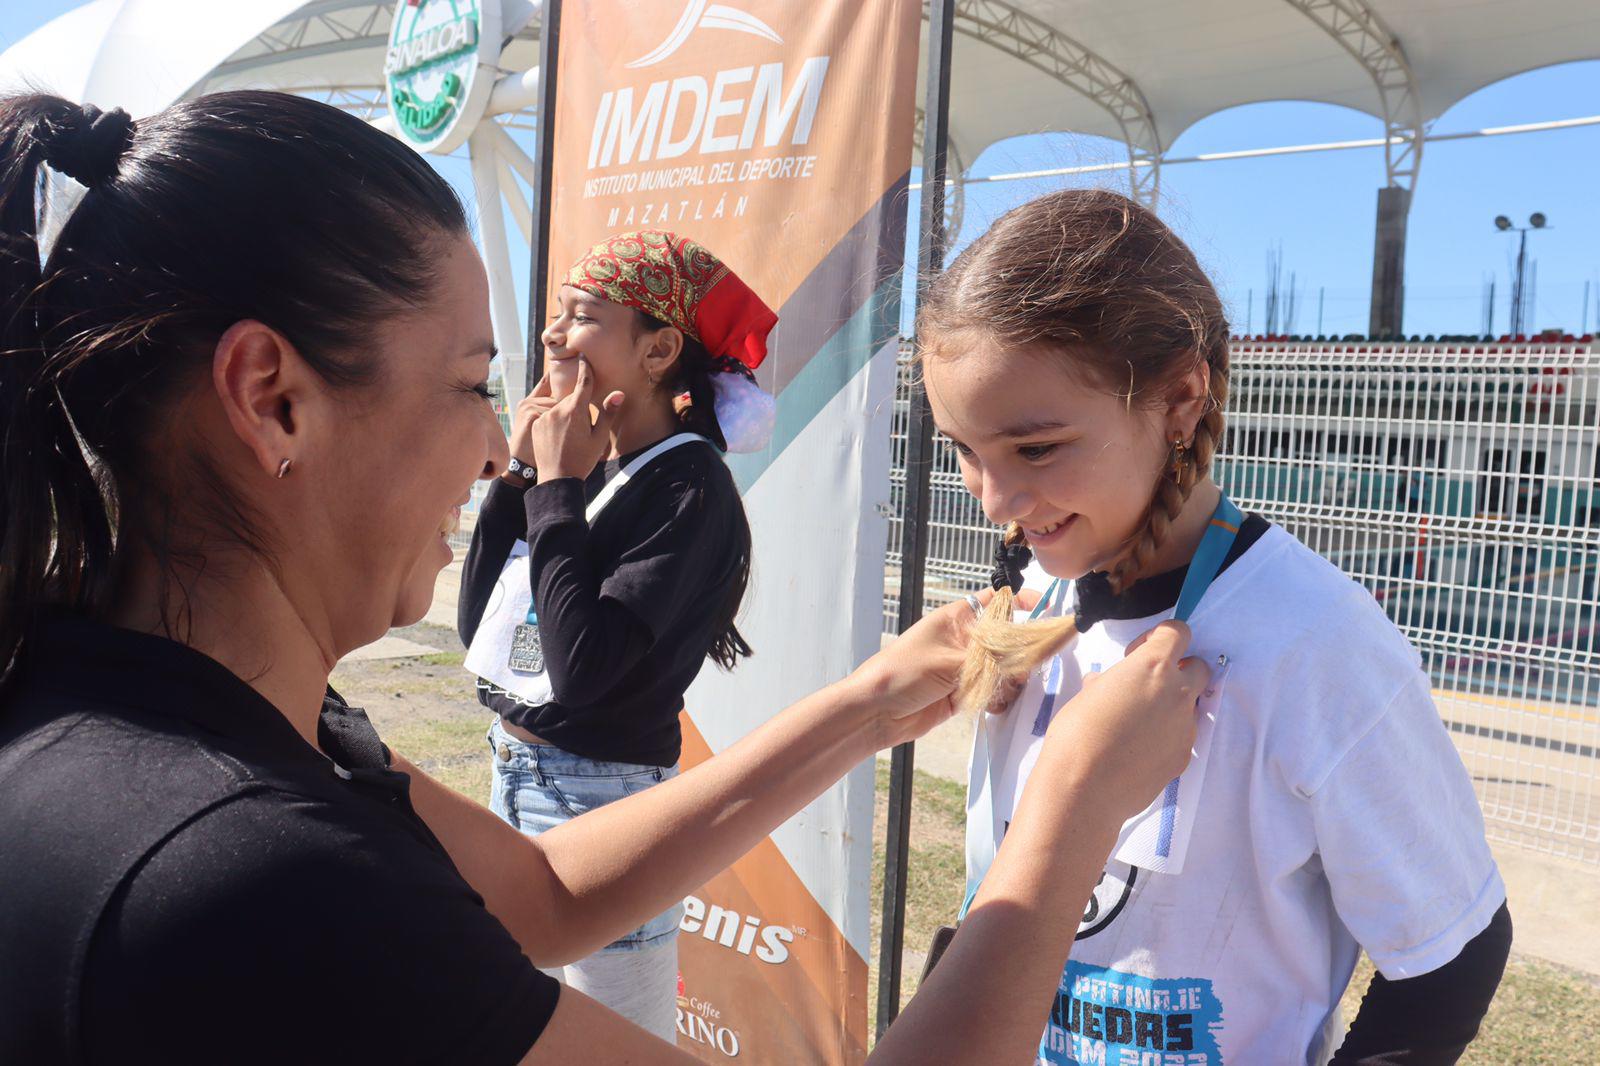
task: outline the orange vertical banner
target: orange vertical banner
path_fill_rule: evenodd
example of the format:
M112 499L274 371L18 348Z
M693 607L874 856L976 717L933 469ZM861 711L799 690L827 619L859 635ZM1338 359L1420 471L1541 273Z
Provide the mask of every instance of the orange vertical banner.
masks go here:
M668 229L701 241L723 258L780 315L758 380L777 397L776 431L765 452L728 457L750 516L754 540L753 581L738 625L757 653L730 674L708 666L687 696L684 767L723 749L785 705L839 678L879 646L889 485L888 422L892 407L921 10L918 0L567 0L563 5L552 189L551 299L569 263L607 234L640 228ZM687 901L680 937L679 1044L711 1062L848 1064L865 1059L873 774L863 765Z

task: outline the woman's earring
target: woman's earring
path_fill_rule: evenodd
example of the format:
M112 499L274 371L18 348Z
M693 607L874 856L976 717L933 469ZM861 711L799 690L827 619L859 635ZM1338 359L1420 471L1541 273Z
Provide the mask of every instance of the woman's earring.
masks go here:
M281 462L277 470L276 477L281 480L287 477L291 470L292 466L292 459L288 458L284 458Z

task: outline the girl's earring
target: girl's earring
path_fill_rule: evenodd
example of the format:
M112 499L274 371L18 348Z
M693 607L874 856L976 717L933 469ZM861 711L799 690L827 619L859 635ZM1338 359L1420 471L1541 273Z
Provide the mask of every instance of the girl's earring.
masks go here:
M278 467L276 475L277 479L283 479L287 477L292 468L292 459L288 458L284 458Z

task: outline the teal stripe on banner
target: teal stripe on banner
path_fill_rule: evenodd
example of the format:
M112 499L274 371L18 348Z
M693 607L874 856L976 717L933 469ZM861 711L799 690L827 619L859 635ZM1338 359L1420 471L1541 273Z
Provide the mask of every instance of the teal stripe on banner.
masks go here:
M778 399L774 434L768 448L759 453L731 454L725 457L741 494L747 493L776 459L817 415L868 363L875 352L898 334L902 278L898 272L875 291L867 301L784 388Z

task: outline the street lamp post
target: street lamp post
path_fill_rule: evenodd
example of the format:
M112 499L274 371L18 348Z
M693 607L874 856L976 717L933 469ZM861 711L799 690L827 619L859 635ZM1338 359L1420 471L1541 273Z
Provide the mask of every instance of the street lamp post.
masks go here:
M1528 226L1516 227L1506 215L1498 215L1494 221L1497 229L1503 232L1518 232L1519 244L1512 289L1509 330L1512 335L1521 335L1527 333L1525 325L1527 307L1525 283L1526 273L1526 244L1528 231L1535 229L1545 229L1547 221L1546 216L1541 212L1534 212L1530 217Z

